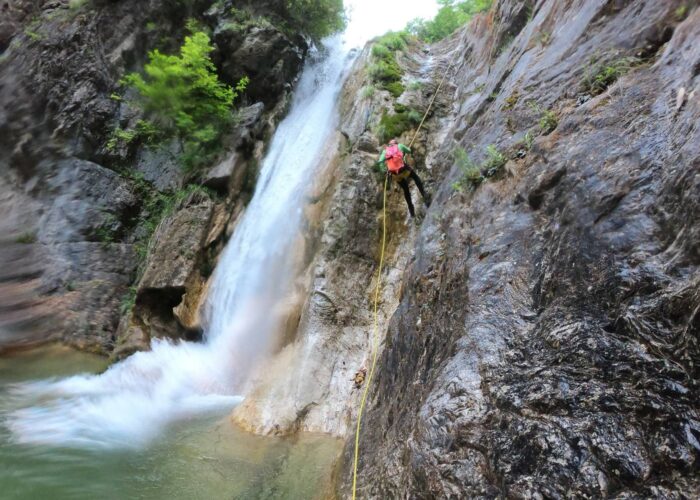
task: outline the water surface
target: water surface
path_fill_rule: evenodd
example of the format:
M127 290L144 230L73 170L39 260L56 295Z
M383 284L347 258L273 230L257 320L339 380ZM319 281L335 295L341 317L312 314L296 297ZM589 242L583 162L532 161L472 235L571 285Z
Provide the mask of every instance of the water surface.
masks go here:
M255 436L244 432L231 425L225 412L180 421L168 427L164 433L145 450L84 449L72 447L23 445L15 442L5 426L0 424L0 497L4 499L121 499L128 498L161 499L314 498L327 488L333 462L341 450L341 441L323 435L305 435L293 440ZM51 346L7 358L0 358L0 419L13 410L17 399L12 395L17 383L103 370L106 366L105 359L56 346Z

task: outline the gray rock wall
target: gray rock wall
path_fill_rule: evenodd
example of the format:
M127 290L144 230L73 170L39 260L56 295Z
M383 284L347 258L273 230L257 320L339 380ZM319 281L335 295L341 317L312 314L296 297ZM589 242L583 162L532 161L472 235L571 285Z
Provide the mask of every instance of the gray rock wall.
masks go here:
M51 338L61 339L81 348L109 354L115 347L118 337L135 325L122 316L134 299L143 316L162 326L152 332L141 323L139 343L124 337L118 344L147 348L150 335L189 336L197 328L171 311L190 290L187 307L191 310L235 218L245 206L265 144L285 108L289 92L305 56L308 44L301 36L291 37L271 23L253 20L236 30L237 41L220 36L221 26L232 26L233 6L256 12L254 3L227 1L212 9L211 2L118 1L92 0L86 2L6 0L0 4L0 215L3 226L1 255L0 299L9 305L0 310L0 350ZM166 53L177 51L185 34L188 16L212 30L216 63L225 81L249 75L252 91L240 97L236 125L224 138L222 152L209 169L194 173L184 172L179 158L182 149L176 140L155 148L136 141L113 148L106 147L115 128L133 128L141 114L115 95L123 94L118 81L127 72L141 70L149 50L156 48ZM174 236L162 235L149 245L158 199L174 199L187 184L205 184L217 192L217 218L201 215L197 204L184 204L171 227ZM167 242L191 227L176 222L196 223L194 234L212 234L210 239L191 237L182 251L190 257L189 276L168 280L168 267L164 265L156 287L137 286L140 270L158 274L162 262L178 262L180 255ZM162 291L163 302L133 296L135 290ZM178 298L171 297L173 290L183 291ZM207 201L210 213L215 200Z
M700 186L698 119L700 115L700 9L682 2L498 1L493 10L433 50L445 68L455 62L444 102L452 117L430 132L439 145L428 153L427 162L441 183L435 201L421 227L404 280L400 303L390 322L376 380L362 426L359 492L361 498L516 498L615 497L695 498L699 493L698 355L699 311L698 233ZM509 158L502 172L473 190L452 187L462 174L451 153L460 146L478 163L491 143ZM598 94L585 85L587 75L626 57L635 58L630 70ZM346 496L351 480L353 443L350 438L340 467L339 496ZM553 131L541 130L539 122L547 109L558 117ZM524 138L528 130L534 138L531 145Z

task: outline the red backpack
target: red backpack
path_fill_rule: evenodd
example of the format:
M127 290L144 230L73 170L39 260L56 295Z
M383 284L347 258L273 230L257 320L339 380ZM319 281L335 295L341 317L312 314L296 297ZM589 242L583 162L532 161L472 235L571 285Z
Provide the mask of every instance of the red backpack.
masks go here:
M388 171L393 174L397 174L401 169L404 165L404 155L401 151L398 146L394 144L386 148L385 153L385 157L387 165Z

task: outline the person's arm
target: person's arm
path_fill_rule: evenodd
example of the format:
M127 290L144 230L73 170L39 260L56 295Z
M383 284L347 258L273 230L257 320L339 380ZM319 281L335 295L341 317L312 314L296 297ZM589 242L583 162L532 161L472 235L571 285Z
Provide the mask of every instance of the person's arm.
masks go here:
M385 154L386 154L385 150L382 150L382 151L379 158L377 162L380 168L380 171L384 172L387 171Z
M398 146L400 151L405 154L411 154L411 149L403 144L400 143Z

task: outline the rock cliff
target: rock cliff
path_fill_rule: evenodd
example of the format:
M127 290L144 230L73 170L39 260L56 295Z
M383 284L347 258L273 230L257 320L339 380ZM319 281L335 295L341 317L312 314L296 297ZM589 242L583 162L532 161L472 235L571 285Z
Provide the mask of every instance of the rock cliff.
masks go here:
M286 105L288 95L308 49L307 41L279 20L283 2L190 2L81 0L32 2L23 0L7 0L1 3L0 40L0 217L2 228L0 295L10 302L0 310L0 350L55 337L84 349L121 356L148 346L150 336L197 338L199 326L192 311L221 247L230 233L230 226L246 204L265 144ZM223 80L232 85L245 75L254 83L237 107L236 124L224 140L223 150L211 167L191 173L180 166L181 145L176 141L153 147L143 140L119 140L119 132L137 124L141 113L124 102L120 80L127 72L141 70L149 50L177 51L186 32L188 19L211 34L215 49L213 59ZM193 187L199 184L210 189L188 197ZM172 307L182 303L185 290L190 292L182 305L180 314L172 313ZM177 270L159 269L168 262L178 262Z
M429 210L420 206L418 221L409 219L401 194L393 185L388 192L386 265L380 279L380 357L360 436L359 492L362 498L569 497L698 497L700 438L698 371L700 316L700 132L700 11L695 0L501 0L469 25L433 47L412 42L396 55L402 85L378 86L370 70L371 46L359 56L338 104L342 123L325 150L332 151L310 192L300 253L303 266L292 297L274 313L288 318L274 355L249 381L250 394L232 417L237 424L258 433L324 432L349 439L336 469L336 496L346 497L351 479L353 432L361 392L352 386L353 373L369 364L380 235L383 175L371 167L390 124L407 144L444 74L448 76L413 147L417 169L434 198ZM259 161L309 47L275 20L282 2L45 1L6 0L0 3L0 243L0 350L52 337L117 358L147 347L152 336L199 339L198 305L218 255L248 202ZM189 16L208 28L215 46L214 61L221 77L231 85L247 74L256 83L238 105L236 124L225 136L223 150L211 165L193 174L179 167L180 144L174 141L153 149L146 141L112 142L115 130L136 124L141 116L116 95L122 75L142 67L149 49L177 50Z
M399 281L398 306L391 316L360 439L359 493L362 498L569 497L621 497L693 498L699 493L698 346L700 298L698 265L700 177L698 120L700 116L700 13L696 3L643 1L501 1L456 35L431 49L440 72L450 71L450 86L443 99L445 117L428 123L426 167L435 183L436 197L414 241L394 233L409 262ZM346 496L351 480L353 439L349 439L339 471L338 495ZM397 287L391 266L382 279ZM376 234L366 243L376 250Z

